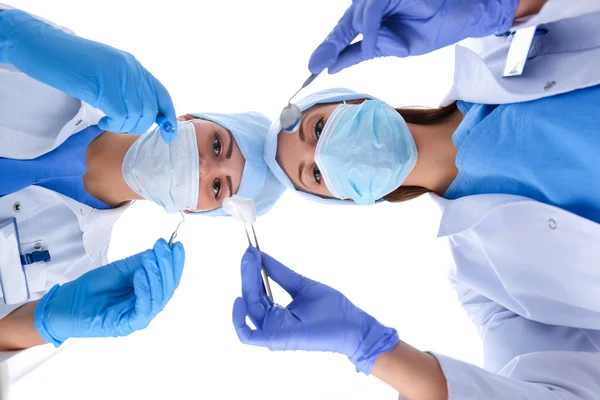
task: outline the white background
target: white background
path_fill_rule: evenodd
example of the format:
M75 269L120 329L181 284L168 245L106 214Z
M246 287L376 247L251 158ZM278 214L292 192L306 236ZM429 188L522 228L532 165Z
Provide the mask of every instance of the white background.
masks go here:
M162 314L144 331L119 339L86 340L69 347L14 385L13 400L49 399L209 399L244 398L268 400L323 399L394 399L397 394L376 379L359 374L345 357L331 354L277 353L240 344L231 323L231 305L240 292L239 261L247 245L242 226L230 219L189 216L178 234L186 249L186 267L181 286ZM11 4L59 23L84 36L131 52L164 83L172 95L178 113L211 111L224 112L256 110L275 118L288 99L308 75L307 64L312 51L328 33L350 2L329 0L259 0L115 1L22 0ZM427 199L362 208L325 206L311 203L287 192L268 215L257 220L256 229L262 249L304 275L331 285L385 324L395 327L403 340L423 350L435 351L478 364L482 361L478 335L460 307L445 278L451 265L446 243L435 238L440 214ZM415 60L383 59L368 62L334 76L322 75L308 91L341 85L372 94L394 105L437 105L451 84L454 57L451 48ZM167 215L154 205L137 202L115 225L110 255L112 261L150 248L159 236L168 238L178 221L178 215ZM274 296L282 302L287 298L279 289Z

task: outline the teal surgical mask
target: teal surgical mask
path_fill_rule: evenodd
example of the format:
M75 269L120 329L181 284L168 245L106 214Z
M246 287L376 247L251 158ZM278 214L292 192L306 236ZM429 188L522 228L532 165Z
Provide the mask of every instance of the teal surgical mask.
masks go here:
M415 142L405 121L395 109L379 100L367 100L358 105L342 104L335 109L328 119L319 138L314 157L327 187L335 197L342 199L351 199L362 206L374 203L400 186L415 166L418 154Z

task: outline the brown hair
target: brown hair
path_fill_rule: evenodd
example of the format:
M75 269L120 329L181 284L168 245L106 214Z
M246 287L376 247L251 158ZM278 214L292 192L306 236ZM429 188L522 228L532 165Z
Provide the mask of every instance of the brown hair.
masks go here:
M454 102L449 105L443 107L430 109L428 108L418 108L412 107L396 109L407 123L422 125L433 125L441 122L451 115L457 108L456 102ZM400 202L410 200L418 197L426 193L430 192L430 190L426 188L418 186L400 186L390 193L384 196L384 200L391 202Z

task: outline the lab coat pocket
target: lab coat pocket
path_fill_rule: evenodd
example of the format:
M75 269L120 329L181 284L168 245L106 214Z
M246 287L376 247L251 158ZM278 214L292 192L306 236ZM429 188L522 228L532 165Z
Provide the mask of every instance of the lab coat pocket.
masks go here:
M47 275L47 264L44 262L38 262L25 266L25 273L27 277L30 292L33 298L41 296L33 296L37 293L41 294L46 291ZM26 254L43 249L43 240L36 240L28 243L21 243L21 254Z

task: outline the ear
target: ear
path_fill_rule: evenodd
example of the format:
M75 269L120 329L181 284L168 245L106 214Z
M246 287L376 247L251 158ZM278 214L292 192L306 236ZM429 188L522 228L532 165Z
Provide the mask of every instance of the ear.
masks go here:
M189 114L183 114L185 115L178 116L177 119L179 121L188 121L192 120L197 119L197 118Z

